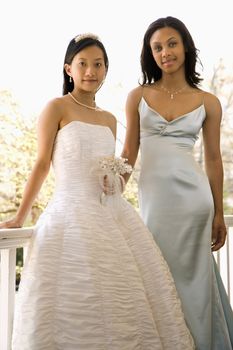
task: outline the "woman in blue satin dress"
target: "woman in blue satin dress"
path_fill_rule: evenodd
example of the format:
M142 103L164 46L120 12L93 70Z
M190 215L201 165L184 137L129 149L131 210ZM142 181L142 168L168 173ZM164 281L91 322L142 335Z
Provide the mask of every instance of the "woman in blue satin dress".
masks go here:
M142 218L152 233L164 256L167 261L174 278L179 295L181 299L186 320L194 338L198 350L232 350L233 342L233 313L211 251L217 251L225 244L226 230L224 222L222 197L223 189L223 169L220 150L220 127L222 112L220 101L216 96L199 88L202 79L195 69L198 58L197 50L190 34L183 22L173 17L161 18L150 24L145 34L141 54L141 65L143 82L129 93L126 104L127 130L122 156L128 158L129 162L134 165L140 148L141 166L139 185L139 201ZM201 129L203 134L205 161L205 173L196 161L193 154L193 148Z

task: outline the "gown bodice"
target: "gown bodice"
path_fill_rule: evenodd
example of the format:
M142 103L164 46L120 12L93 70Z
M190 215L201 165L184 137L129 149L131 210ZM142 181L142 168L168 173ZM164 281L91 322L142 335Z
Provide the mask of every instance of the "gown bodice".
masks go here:
M197 185L200 177L205 177L202 169L194 157L193 149L204 120L205 120L205 109L203 104L192 111L176 118L169 122L157 112L148 106L145 100L142 98L139 105L140 121L140 140L141 162L140 185L143 181L149 187L151 182L156 183L154 176L161 179L161 185L165 181L169 181L169 187L175 187L176 192L180 194L180 181L182 181L190 186ZM172 181L177 178L177 181Z
M139 105L140 119L140 137L143 144L144 140L145 139L152 136L157 137L157 142L165 137L168 142L174 143L180 146L187 147L193 147L200 131L204 120L206 115L205 110L204 104L202 104L198 107L191 111L178 117L172 121L168 121L161 115L147 104L144 98L142 98Z
M92 124L75 120L71 122L58 131L54 147L52 161L55 177L56 189L55 191L56 195L61 193L63 197L67 195L70 197L73 196L78 200L81 194L88 195L87 198L95 197L101 190L95 169L97 164L97 159L114 154L115 148L115 140L111 130L109 127L100 125Z

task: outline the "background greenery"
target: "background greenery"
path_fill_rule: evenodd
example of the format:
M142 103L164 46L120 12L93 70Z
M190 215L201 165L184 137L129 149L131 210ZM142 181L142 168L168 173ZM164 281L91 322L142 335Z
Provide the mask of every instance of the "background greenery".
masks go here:
M38 116L28 118L22 114L20 107L16 102L14 96L8 91L0 91L0 197L0 222L14 215L21 201L24 187L36 157L37 145L36 125ZM233 139L232 135L233 127L232 115L233 109L233 76L229 76L221 60L214 70L213 75L206 88L211 92L218 96L222 103L223 111L222 129L221 131L222 153L225 177L224 186L224 210L225 214L233 214ZM53 171L51 171L34 203L30 214L24 226L34 225L47 203L52 194L54 183ZM127 185L124 196L138 211L137 185L140 168L140 155L139 157L134 172ZM195 156L200 164L204 167L202 138L201 134L195 148ZM22 264L22 250L19 250L17 255L18 265ZM122 139L117 141L122 143Z

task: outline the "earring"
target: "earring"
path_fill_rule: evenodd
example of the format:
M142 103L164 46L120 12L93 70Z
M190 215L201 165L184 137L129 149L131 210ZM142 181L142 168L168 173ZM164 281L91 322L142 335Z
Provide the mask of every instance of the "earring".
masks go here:
M70 75L69 80L69 82L72 83L72 77Z

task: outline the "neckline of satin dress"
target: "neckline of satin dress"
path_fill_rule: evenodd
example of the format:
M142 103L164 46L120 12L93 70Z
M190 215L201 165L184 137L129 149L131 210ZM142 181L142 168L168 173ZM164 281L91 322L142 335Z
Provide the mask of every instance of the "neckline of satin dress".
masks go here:
M142 99L149 109L156 114L165 122L168 124L170 124L175 122L181 119L185 118L191 114L197 111L198 109L205 108L204 103L203 103L199 106L191 111L183 114L177 117L172 120L169 121L158 112L156 110L149 106L149 105L143 96Z

